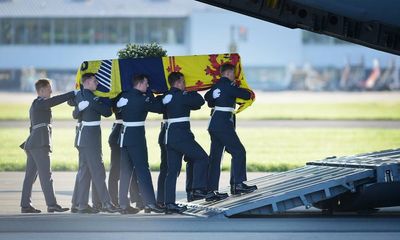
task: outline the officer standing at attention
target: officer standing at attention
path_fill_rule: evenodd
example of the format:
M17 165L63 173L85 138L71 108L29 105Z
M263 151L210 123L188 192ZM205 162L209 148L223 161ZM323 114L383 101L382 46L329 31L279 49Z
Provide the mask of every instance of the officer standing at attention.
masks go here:
M185 211L187 207L180 207L175 203L176 197L176 181L181 169L183 155L190 161L193 161L193 165L192 194L194 200L202 199L204 198L208 201L220 200L214 192L207 192L207 169L209 158L207 154L200 145L196 142L193 134L190 129L190 123L189 119L191 110L198 110L205 102L202 96L196 92L185 92L185 84L184 75L179 72L172 72L168 77L168 81L171 87L163 99L163 103L166 107L167 119L168 125L166 131L165 143L167 148L167 161L168 165L167 174L165 182L165 205L167 214L176 213L181 213Z
M79 184L79 176L82 174L80 170L82 169L82 165L81 154L79 154L78 169L79 169L76 176L75 181L71 202L72 203L71 208L71 213L77 213L78 211L78 199L77 195ZM75 99L72 99L67 102L70 106L74 106L74 110L72 114L73 118L77 120L75 139L74 146L78 149L78 153L80 153L78 146L76 145L79 134L79 131L82 120L82 115L75 101ZM92 180L92 202L93 208L89 206L88 207L88 213L99 213L102 207L96 190ZM85 201L88 202L89 196L89 192L87 192L87 193L84 197Z
M231 185L231 194L236 194L249 193L254 191L258 188L255 185L251 186L242 183L247 180L246 171L246 152L235 130L234 123L234 113L236 102L236 98L247 100L254 97L254 93L252 91L239 87L235 85L235 69L234 65L228 63L222 65L220 69L221 77L219 81L206 93L205 98L209 106L215 106L208 129L211 139L210 160L208 178L208 190L217 191L219 184L221 159L225 148L232 155L231 166L232 170Z
M156 205L156 201L148 161L148 155L145 134L145 120L149 111L158 113L162 113L162 105L160 101L156 101L152 93L147 91L148 87L148 78L144 75L138 75L132 78L132 89L122 93L117 105L121 110L121 114L123 122L123 127L120 139L121 154L120 171L120 183L119 194L120 212L123 214L132 214L137 213L137 209L130 206L128 198L128 191L134 170L136 172L139 189L145 205L144 209L148 214L150 211L161 213L165 211Z
M79 213L92 213L89 207L85 196L87 196L89 190L91 177L99 196L102 206L102 210L108 212L116 212L117 208L112 204L110 198L105 182L105 177L106 179L104 164L102 160L101 132L100 125L101 116L108 117L112 115L111 108L99 101L97 97L93 94L97 87L98 83L93 73L84 73L82 77L83 90L77 95L75 100L82 115L82 120L76 145L78 146L82 162L79 177L78 195Z
M121 149L119 143L119 139L121 132L122 126L122 122L123 123L121 114L116 106L116 101L120 98L118 97L113 100L113 105L112 109L115 116L115 120L113 124L112 129L108 141L110 147L111 153L110 169L109 173L108 184L108 188L112 203L116 206L119 206L118 197L118 184L120 177L120 167ZM135 173L132 178L130 190L130 198L132 203L136 202L138 207L139 206L143 205L139 192L136 175Z
M38 213L42 212L31 205L32 186L39 174L40 183L44 194L47 207L47 212L61 212L68 211L68 208L64 208L57 204L53 187L53 182L50 164L50 153L52 148L51 143L51 127L52 117L51 108L75 97L74 91L53 97L51 97L52 89L48 79L39 79L35 84L38 97L33 102L29 110L30 120L30 134L26 141L22 145L27 155L27 160L26 169L21 198L21 213Z

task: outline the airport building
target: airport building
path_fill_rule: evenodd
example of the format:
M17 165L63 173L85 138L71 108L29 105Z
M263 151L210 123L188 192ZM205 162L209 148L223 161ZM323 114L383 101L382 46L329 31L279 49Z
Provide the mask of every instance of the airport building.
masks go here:
M144 43L157 42L167 50L169 55L183 55L237 52L242 56L242 60L248 80L254 88L269 90L278 90L290 88L294 79L304 73L309 77L310 73L315 73L317 80L337 79L332 85L339 84L342 70L347 64L361 66L372 72L374 59L383 69L397 61L395 56L332 38L300 30L290 29L190 0L34 0L0 0L0 89L17 89L30 90L31 82L40 76L46 76L55 80L56 88L61 89L73 85L73 78L81 62L85 60L106 59L117 58L117 52L124 47L126 43ZM324 90L317 88L311 90Z

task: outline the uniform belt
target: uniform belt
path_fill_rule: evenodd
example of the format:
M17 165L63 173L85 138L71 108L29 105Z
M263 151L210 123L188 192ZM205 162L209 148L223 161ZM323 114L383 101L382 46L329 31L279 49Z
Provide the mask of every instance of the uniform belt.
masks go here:
M40 124L36 124L31 127L32 130L39 129L37 128L44 127L52 127L52 125L47 123L38 123Z
M122 124L123 122L123 120L121 119L117 119L113 122L116 124Z
M139 122L125 122L121 123L125 126L123 127L135 127L144 126L145 124L145 122L143 121Z
M102 121L82 121L81 124L83 126L100 126L101 122Z
M236 109L229 107L223 107L215 106L214 111L230 112L232 112Z
M77 126L79 126L79 130L78 134L77 145L79 148L81 137L82 131L84 127L93 126L100 126L101 122L102 121L81 121L81 123Z
M120 146L122 149L123 145L125 131L127 127L138 127L145 126L145 122L143 121L139 122L122 122L123 126L123 128L121 132L120 141Z
M189 117L181 117L179 118L171 118L167 119L168 126L167 126L165 134L165 144L167 144L168 140L168 134L169 126L174 123L187 122L191 121Z
M215 106L209 121L208 126L207 128L209 129L211 122L211 121L213 117L215 112L218 111L225 112L229 112L233 113L235 109L231 107L225 107Z
M167 119L168 124L181 122L185 122L190 121L190 118L188 117L181 117L179 118L171 118Z

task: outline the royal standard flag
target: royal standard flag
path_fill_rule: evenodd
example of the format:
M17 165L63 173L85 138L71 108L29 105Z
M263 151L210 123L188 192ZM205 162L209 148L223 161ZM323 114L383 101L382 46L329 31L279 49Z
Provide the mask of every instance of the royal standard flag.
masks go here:
M94 73L99 83L98 87L95 93L96 96L110 98L114 98L121 92L131 88L131 80L134 75L141 74L146 74L149 78L149 87L155 93L161 93L166 92L169 88L167 77L172 72L180 72L185 75L186 87L188 91L201 91L209 89L213 84L219 80L220 74L219 70L221 65L225 63L229 63L235 65L236 84L243 88L250 89L246 81L239 54L212 54L209 55L175 56L152 58L118 59L87 61L83 62L78 70L76 77L76 88L79 89L82 75L89 72ZM252 104L254 100L249 100L237 99L236 101L240 106L236 112L239 113Z

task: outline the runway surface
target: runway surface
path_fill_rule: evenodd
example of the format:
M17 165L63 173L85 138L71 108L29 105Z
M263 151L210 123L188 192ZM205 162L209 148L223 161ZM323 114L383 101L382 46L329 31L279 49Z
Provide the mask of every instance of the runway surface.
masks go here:
M169 239L174 240L185 239L252 239L294 239L298 240L307 239L330 239L334 240L343 239L396 239L400 239L400 208L393 208L383 209L377 213L369 215L358 215L353 213L337 214L330 216L325 215L317 209L306 210L301 207L282 215L266 216L262 218L207 218L194 216L178 215L150 214L141 213L134 215L106 214L86 215L67 213L46 214L19 214L20 191L24 173L20 172L0 172L0 207L0 238L9 240L18 239L94 239L98 240L107 239ZM69 207L75 175L73 172L55 172L53 176L58 201L61 205ZM45 211L44 199L38 181L34 186L32 199L35 207ZM180 175L177 187L179 199L185 197L184 190L184 174ZM223 171L221 185L228 185L229 173ZM249 179L256 178L264 175L267 173L249 173ZM159 172L152 172L153 182L155 182Z

